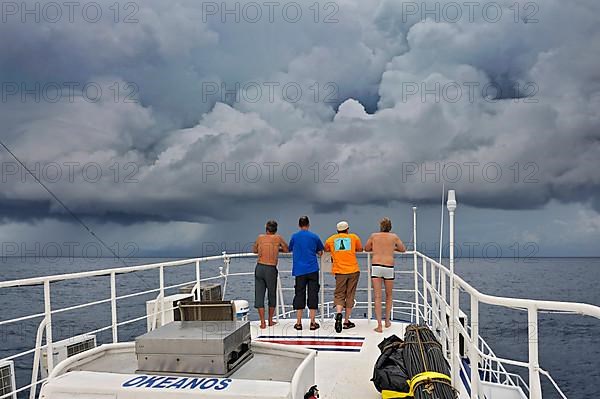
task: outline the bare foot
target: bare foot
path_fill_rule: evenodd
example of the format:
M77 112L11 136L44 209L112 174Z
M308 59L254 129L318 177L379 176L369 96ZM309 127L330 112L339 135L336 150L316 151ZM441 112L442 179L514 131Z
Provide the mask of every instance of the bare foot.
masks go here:
M260 327L260 329L264 329L266 328L266 324L265 322L261 322Z
M383 332L382 327L380 324L379 326L374 329L374 331L378 333L382 333Z
M275 324L279 324L277 322L273 321L269 321L269 326L271 327L277 325Z
M385 326L386 328L390 328L392 324L389 320L386 320L385 322Z

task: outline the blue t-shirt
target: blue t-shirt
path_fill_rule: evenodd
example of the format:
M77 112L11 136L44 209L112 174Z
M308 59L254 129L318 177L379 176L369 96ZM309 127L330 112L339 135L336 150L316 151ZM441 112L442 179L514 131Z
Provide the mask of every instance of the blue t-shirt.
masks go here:
M319 270L318 262L316 253L324 249L323 243L317 235L307 230L301 230L292 235L289 244L289 249L293 254L293 261L292 276L299 276L315 272Z

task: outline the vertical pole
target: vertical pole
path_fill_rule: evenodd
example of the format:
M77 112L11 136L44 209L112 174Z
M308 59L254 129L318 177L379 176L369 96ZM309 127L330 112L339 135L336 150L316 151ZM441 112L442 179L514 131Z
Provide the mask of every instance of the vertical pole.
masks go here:
M542 397L539 369L538 337L538 317L536 305L531 305L528 309L528 338L529 360L529 384L530 392L529 399L541 399Z
M458 338L459 340L458 328L456 324L458 320L459 297L458 288L455 282L454 263L454 247L455 243L454 230L454 215L456 207L455 190L449 190L448 195L447 207L449 212L449 248L450 278L450 305L451 309L450 326L451 363L452 367L452 382L455 388L459 388L459 345Z
M431 310L432 314L431 318L432 326L434 333L440 338L437 332L439 325L437 318L439 317L439 310L437 305L438 301L437 295L438 295L437 289L435 267L434 262L430 262L431 268Z
M420 321L419 316L419 303L418 280L418 273L417 250L417 207L413 207L413 251L414 249L413 258L413 268L414 280L415 302L415 316L414 320L417 325Z
M447 302L448 304L447 293L446 285L447 277L440 267L440 278L441 296L442 300L440 304L440 309L441 313L440 317L443 336L442 345L444 353L448 355L448 343L449 339L448 334L448 325L447 318L448 320Z
M281 317L286 318L285 312L285 304L283 294L283 289L279 273L278 272L277 279L277 283L279 296L278 304L281 308L281 309L277 311L277 316L276 320L280 320L279 319L281 313Z
M321 313L321 324L325 323L324 322L325 314L325 306L324 285L324 274L322 268L322 264L321 259L318 259L319 265L320 290Z
M50 284L49 280L44 280L44 303L46 326L46 346L47 360L48 376L52 371L54 366L53 357L53 348L52 325L51 303L50 288Z
M469 356L471 372L470 380L471 390L471 399L478 399L479 379L479 356L478 352L479 340L478 326L479 322L478 320L479 316L478 299L473 295L471 295L471 348L469 352Z
M115 272L111 272L110 276L111 292L111 308L112 330L112 335L113 343L118 343L118 335L117 316L116 283L116 276Z
M161 317L161 326L165 326L165 322L164 301L164 268L162 265L159 269L159 276L160 292L159 290L160 295Z
M201 278L200 269L200 261L196 260L195 266L196 278L196 288L197 286L196 295L196 299L197 301L201 301L201 291L200 282Z
M223 285L222 300L224 300L226 294L227 282L228 282L229 266L230 261L228 255L227 257L226 251L223 251L222 253L224 264L225 273L223 275L224 280Z
M39 371L41 351L43 332L46 327L46 319L44 318L40 323L37 330L36 339L35 343L36 343L34 354L34 358L32 366L31 385L29 399L36 399L37 397L36 393L38 382Z
M368 323L370 323L372 316L372 305L373 307L372 298L372 289L371 272L372 274L371 267L371 253L367 253L367 264L368 286L368 302L367 317Z
M429 308L428 293L427 268L427 262L425 258L423 258L422 261L423 288L424 306L424 321L431 327L430 316Z
M279 274L277 277L277 281L276 300L276 304L275 311L276 309L275 320L278 321L279 321L280 316L280 312L279 308L280 304L280 285Z

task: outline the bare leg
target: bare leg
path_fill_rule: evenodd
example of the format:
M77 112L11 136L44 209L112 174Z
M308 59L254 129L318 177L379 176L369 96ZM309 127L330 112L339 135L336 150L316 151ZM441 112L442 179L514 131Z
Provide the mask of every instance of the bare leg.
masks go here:
M269 307L269 326L272 326L276 324L273 320L274 315L275 311L275 308L273 307Z
M343 307L342 305L336 305L336 312L338 313L342 313Z
M385 287L386 301L386 316L385 327L387 328L391 327L391 311L393 304L393 294L394 280L384 280Z
M381 334L382 330L382 278L372 278L372 281L374 292L375 314L377 322L377 327L373 330ZM386 307L386 313L387 311L387 305ZM386 292L387 295L387 289Z
M265 315L265 309L263 308L257 308L260 320L260 327L261 329L265 329L266 328Z
M295 324L301 324L302 320L303 311L304 310L301 309L297 310L297 323Z
M349 309L347 306L345 314L345 322L348 322L351 316L352 310L351 306Z
M309 309L309 313L310 321L311 323L315 323L316 309Z

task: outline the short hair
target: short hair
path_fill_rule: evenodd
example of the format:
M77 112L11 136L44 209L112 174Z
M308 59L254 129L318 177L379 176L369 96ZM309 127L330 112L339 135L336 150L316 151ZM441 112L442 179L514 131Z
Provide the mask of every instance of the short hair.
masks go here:
M380 231L383 232L390 232L392 228L392 223L390 219L386 217L385 217L380 220Z
M309 226L309 220L308 216L301 216L298 223L299 225L299 227L305 227Z
M268 220L266 224L266 231L270 233L276 233L277 231L278 225L276 221L274 220Z

